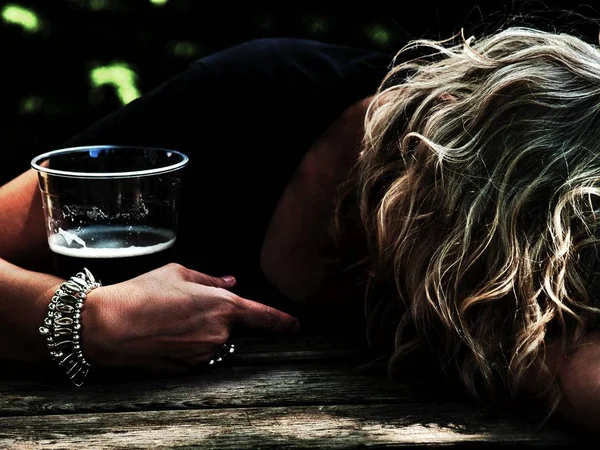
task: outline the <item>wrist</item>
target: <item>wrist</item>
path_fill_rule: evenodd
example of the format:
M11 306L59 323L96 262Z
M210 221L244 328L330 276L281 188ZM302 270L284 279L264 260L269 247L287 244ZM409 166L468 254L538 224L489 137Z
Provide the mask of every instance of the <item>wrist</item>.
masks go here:
M106 300L106 290L110 288L101 286L91 291L88 295L84 306L81 312L81 344L83 353L88 361L93 365L105 365L110 358L108 356L111 352L111 344L110 329L107 318L110 317L111 302Z

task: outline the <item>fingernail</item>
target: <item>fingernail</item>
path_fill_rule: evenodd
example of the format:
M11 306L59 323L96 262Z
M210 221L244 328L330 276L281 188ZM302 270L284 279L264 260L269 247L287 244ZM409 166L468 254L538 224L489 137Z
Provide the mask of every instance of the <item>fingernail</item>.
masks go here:
M228 275L226 276L221 277L223 281L224 281L228 284L232 284L236 282L236 281L235 277Z

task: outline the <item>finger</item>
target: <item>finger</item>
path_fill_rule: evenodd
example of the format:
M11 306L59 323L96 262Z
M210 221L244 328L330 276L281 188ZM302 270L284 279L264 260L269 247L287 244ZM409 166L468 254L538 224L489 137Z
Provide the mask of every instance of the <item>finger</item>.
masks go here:
M234 276L228 275L220 277L211 276L191 269L180 267L183 276L186 281L190 281L195 283L213 287L223 288L228 289L234 287L237 281Z
M239 325L271 331L278 332L295 332L299 330L300 326L298 320L294 317L284 312L261 303L239 297L236 297L235 308L232 317L232 323Z

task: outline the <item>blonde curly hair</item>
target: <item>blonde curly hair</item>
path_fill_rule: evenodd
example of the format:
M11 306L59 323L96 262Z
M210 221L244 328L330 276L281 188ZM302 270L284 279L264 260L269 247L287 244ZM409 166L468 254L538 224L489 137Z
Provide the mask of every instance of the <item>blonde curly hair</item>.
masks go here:
M394 288L385 296L368 289L366 307L368 336L372 345L382 328L391 327L392 353L389 359L390 375L417 342L428 342L438 349L443 364L455 364L463 384L474 396L517 398L534 382L531 377L550 373L546 350L551 341L568 353L598 321L600 299L600 49L574 36L522 27L512 27L480 39L467 38L461 33L447 41L415 40L401 49L367 112L363 148L353 174L353 188L367 236L370 286L387 283ZM549 380L543 388L555 407L560 397L559 383ZM410 338L406 332L408 325L416 332Z

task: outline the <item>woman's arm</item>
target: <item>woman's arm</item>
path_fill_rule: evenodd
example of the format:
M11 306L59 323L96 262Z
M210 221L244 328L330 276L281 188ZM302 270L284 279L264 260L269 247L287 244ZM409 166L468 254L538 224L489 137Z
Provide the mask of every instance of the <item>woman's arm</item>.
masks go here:
M107 366L137 366L151 369L183 371L209 359L226 342L234 326L241 326L273 332L292 332L298 329L297 320L290 315L255 301L243 298L230 291L235 285L233 277L212 277L176 264L170 264L125 282L93 289L88 295L82 311L82 347L91 363ZM44 321L48 304L54 292L64 280L51 275L26 270L0 259L0 359L41 362L50 360L44 340L37 331Z
M0 358L33 361L49 360L48 352L43 341L37 333L37 329L43 322L47 307L53 292L63 280L52 275L31 271L35 269L50 273L51 265L51 255L47 242L41 198L38 187L37 175L34 170L30 169L8 183L0 187L0 293Z
M330 223L334 208L335 193L357 160L364 131L363 126L365 114L372 97L366 97L348 107L324 132L307 151L285 189L273 214L265 235L260 258L261 268L269 280L273 284L292 301L302 304L322 300L326 261L323 260L323 248L330 244ZM329 302L333 301L330 289L327 296ZM338 285L334 291L341 292L342 288Z
M51 253L48 246L45 228L43 211L36 173L32 168L25 172L0 188L0 258L4 259L25 268L46 271L50 271L52 264Z
M0 258L0 322L0 359L11 359L32 362L50 360L45 342L40 336L37 331L39 327L43 323L47 308L53 293L63 280L52 275L25 270ZM0 239L1 245L5 245L4 239Z
M103 365L134 365L149 368L182 370L209 359L228 339L233 327L237 325L279 332L297 330L297 320L287 314L257 302L240 297L229 290L235 286L235 279L212 277L176 264L171 264L122 283L96 288L89 293L82 312L82 347L91 363ZM30 170L0 188L0 303L0 358L34 362L51 361L44 340L37 331L43 323L49 303L55 291L65 279L30 269L34 267L51 268L51 260L44 227L43 211L35 172Z
M573 354L557 358L555 365L555 372L561 387L562 397L557 412L569 421L586 428L595 433L600 433L600 332L591 332Z

